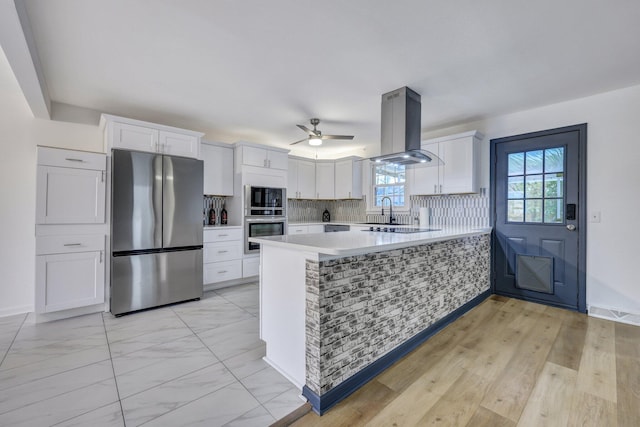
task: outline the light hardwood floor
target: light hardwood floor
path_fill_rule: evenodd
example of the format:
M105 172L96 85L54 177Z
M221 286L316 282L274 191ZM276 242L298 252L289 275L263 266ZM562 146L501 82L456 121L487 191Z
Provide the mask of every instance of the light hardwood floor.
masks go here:
M640 327L595 318L569 311L494 295L431 338L427 342L320 417L310 412L295 422L292 426L430 426L584 426L613 427L640 426Z

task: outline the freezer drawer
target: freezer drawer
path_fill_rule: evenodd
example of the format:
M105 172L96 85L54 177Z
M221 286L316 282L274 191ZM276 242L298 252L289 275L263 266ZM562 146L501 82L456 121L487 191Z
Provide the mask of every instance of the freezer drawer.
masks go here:
M111 257L111 313L116 315L147 308L198 298L202 297L203 283L203 256L202 249L189 250Z

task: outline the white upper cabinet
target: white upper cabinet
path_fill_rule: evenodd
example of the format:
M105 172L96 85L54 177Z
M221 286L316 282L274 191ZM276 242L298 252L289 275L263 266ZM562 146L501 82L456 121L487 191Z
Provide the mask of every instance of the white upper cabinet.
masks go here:
M315 166L316 178L316 199L335 199L335 162L331 161L318 161Z
M179 133L164 131L160 130L159 133L159 152L165 154L185 157L198 158L200 157L200 137Z
M58 149L38 146L37 188L36 207L36 224L88 224L105 223L106 158L105 154Z
M252 145L239 144L241 155L241 164L245 165L282 170L287 170L288 166L288 158L287 151L268 148L257 147Z
M482 137L477 131L473 131L425 141L421 147L432 152L442 159L443 164L436 166L427 166L419 165L413 166L412 181L410 185L410 193L421 195L478 193L478 174L479 170L478 161L479 143Z
M316 196L315 192L316 184L315 167L315 161L309 160L297 159L289 158L288 175L288 180L287 197L291 199L314 199Z
M407 173L407 177L410 178L409 192L413 195L434 195L441 194L441 175L442 171L439 166L433 166L420 164L411 166L409 171ZM422 148L429 151L437 156L441 158L440 151L439 153L440 143L436 143L434 144L423 144Z
M121 117L103 114L101 118L100 126L105 130L105 150L108 154L114 148L151 152L194 158L200 158L200 142L202 133Z
M202 141L201 150L201 156L204 163L204 194L210 195L229 196L233 196L234 191L233 148L221 145Z
M335 199L353 199L362 198L362 161L354 159L344 159L335 162Z
M159 148L159 131L152 128L115 122L113 125L113 131L112 148L122 148L139 151L153 152L157 152Z

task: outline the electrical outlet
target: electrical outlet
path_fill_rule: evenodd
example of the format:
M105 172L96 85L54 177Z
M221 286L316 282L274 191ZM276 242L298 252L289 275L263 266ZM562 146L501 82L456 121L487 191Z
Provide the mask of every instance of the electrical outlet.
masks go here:
M599 211L592 211L590 215L590 222L593 223L600 223L601 221L601 212Z

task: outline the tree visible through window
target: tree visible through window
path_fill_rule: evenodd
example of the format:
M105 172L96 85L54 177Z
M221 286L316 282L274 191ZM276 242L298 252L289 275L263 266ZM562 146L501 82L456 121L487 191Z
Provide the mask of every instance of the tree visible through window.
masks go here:
M379 207L383 206L381 202L383 197L390 197L394 207L404 207L405 203L405 166L401 165L381 163L374 165L374 206ZM389 201L385 201L386 207Z

